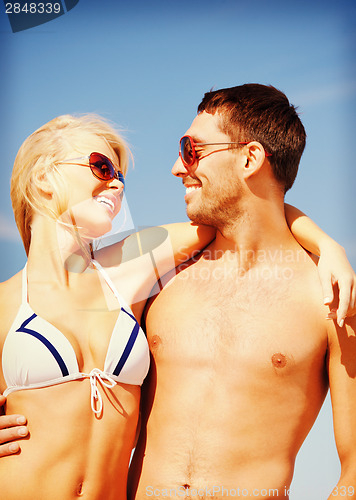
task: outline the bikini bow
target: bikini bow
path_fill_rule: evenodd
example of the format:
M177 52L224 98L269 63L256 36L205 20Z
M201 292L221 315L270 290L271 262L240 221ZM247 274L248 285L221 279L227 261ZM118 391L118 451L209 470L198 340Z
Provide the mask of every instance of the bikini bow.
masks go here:
M111 377L107 374L98 368L94 368L90 373L91 397L91 407L93 412L98 415L102 413L103 403L102 396L97 386L98 381L103 385L108 388L112 388L116 385L116 381Z

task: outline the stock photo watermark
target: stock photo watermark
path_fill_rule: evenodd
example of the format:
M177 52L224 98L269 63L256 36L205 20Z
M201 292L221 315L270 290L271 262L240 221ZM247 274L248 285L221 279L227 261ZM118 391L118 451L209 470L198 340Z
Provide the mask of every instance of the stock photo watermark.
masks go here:
M270 498L279 496L279 489L268 488L255 488L251 490L244 488L237 487L233 488L228 488L221 485L215 485L215 486L200 488L194 488L182 486L175 488L155 488L152 486L146 486L146 496L155 498L162 497L174 498L175 497L195 498L215 497L217 494L220 497L263 497ZM291 492L285 487L282 491L283 496L287 495Z
M6 15L7 15L11 26L12 32L15 33L35 27L53 20L65 14L74 8L79 2L79 0L57 0L33 1L29 2L22 0L14 2L3 0Z
M160 497L165 498L203 498L216 497L218 494L218 498L225 497L239 497L286 498L291 494L291 490L286 486L281 489L279 488L256 488L250 489L237 487L233 488L225 487L221 485L217 485L209 487L199 488L195 488L187 487L182 485L176 488L158 488L151 486L147 486L145 492L147 497L158 498ZM351 497L354 495L355 490L353 486L336 486L331 494L332 496Z
M305 251L301 249L297 251L286 250L281 247L273 250L262 250L240 249L239 251L228 254L221 250L214 251L206 250L202 253L198 251L191 256L186 255L186 260L176 268L179 272L191 266L191 264L201 261L201 265L192 268L189 274L183 275L181 279L196 279L204 281L228 279L249 280L254 280L259 279L264 281L273 280L291 280L294 276L294 265L299 262L308 260L309 258ZM219 264L212 266L208 265L214 260Z

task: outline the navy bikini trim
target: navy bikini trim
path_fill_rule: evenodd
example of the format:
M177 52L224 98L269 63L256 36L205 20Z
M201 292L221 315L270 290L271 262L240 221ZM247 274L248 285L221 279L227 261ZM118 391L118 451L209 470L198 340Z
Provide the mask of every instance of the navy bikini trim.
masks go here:
M126 311L125 309L121 308L121 311L125 313L129 316L135 321L135 325L131 333L127 343L123 352L113 372L113 375L118 376L120 373L131 352L139 332L139 325L135 317Z
M16 332L21 332L29 334L33 336L43 343L49 350L52 354L56 360L61 370L63 377L68 376L69 372L65 363L63 359L57 350L44 336L37 332L32 330L25 327L38 315L34 314L22 323L19 329L16 330Z
M69 375L68 369L63 359L55 347L42 335L38 332L34 330L27 328L26 329L27 325L38 315L34 314L23 322L16 332L20 332L29 334L33 336L43 343L48 349L52 354L59 366L63 376L64 377ZM135 317L128 312L122 308L121 311L125 313L135 321L135 325L131 333L124 350L113 372L113 375L118 376L122 370L132 350L138 335L140 327Z

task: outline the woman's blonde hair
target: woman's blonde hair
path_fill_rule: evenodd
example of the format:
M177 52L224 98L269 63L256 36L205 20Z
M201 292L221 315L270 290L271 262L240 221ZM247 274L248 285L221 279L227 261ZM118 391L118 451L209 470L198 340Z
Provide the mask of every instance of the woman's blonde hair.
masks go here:
M117 132L112 125L99 116L91 114L79 115L81 116L63 115L50 121L31 134L24 142L20 148L15 160L11 180L11 197L15 220L27 254L28 254L31 238L31 223L34 211L56 219L68 209L68 195L66 183L61 175L59 162L68 159L66 156L73 147L78 134L87 133L92 134L104 139L114 151L118 158L121 171L126 175L129 158L131 153L125 141ZM52 208L46 202L40 187L43 179L50 184L53 190L52 201Z

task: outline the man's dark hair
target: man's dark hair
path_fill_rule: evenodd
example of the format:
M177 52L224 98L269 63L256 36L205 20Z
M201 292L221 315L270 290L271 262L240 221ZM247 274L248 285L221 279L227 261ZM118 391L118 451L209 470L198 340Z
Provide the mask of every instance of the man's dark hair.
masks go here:
M220 127L222 131L230 137L232 141L241 141L245 142L254 141L260 142L268 153L272 155L268 158L276 179L284 188L284 192L291 188L297 174L299 162L305 146L306 136L305 130L294 106L290 104L285 94L272 86L267 86L259 84L246 84L239 86L213 91L206 93L198 107L198 113L205 111L210 114L218 113L221 118Z

